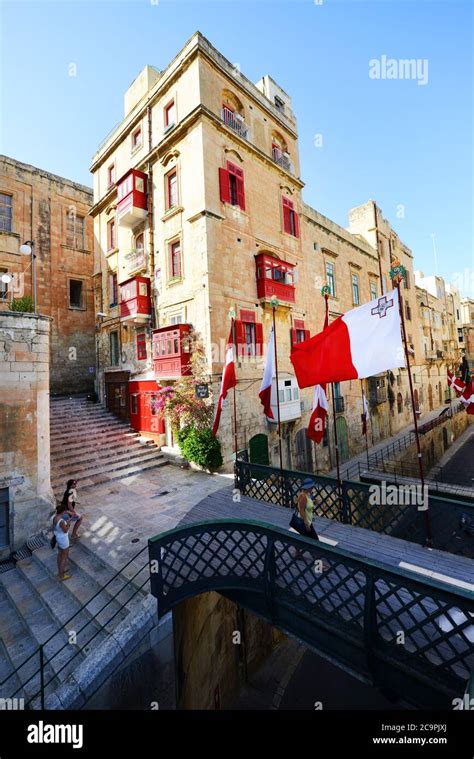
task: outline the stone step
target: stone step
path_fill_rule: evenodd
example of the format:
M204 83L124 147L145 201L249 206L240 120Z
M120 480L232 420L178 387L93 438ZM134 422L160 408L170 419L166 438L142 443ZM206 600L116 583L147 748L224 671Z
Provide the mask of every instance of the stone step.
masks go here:
M84 435L79 438L74 438L70 441L62 441L51 446L51 452L55 458L57 454L63 453L67 454L70 450L79 452L88 446L95 447L99 447L117 442L127 445L129 441L134 442L140 435L136 432L118 432L102 433L96 437L89 435Z
M96 459L96 463L89 466L82 467L79 461L77 467L73 470L68 469L67 475L75 474L75 478L81 481L81 487L84 480L99 474L112 474L116 472L130 467L139 466L146 463L151 460L160 459L164 460L163 455L156 448L149 451L145 449L137 454L132 456L128 453L120 458L115 462L113 458L108 461L103 461L102 458ZM51 484L54 490L58 488L64 487L64 475L51 480Z
M96 424L84 423L78 423L74 422L56 432L50 434L50 439L51 443L58 442L61 440L72 439L86 433L93 433L97 434L106 431L131 431L130 425L123 422L108 419Z
M31 696L37 693L40 687L40 677L38 671L40 664L38 647L57 631L57 625L51 617L37 593L33 592L28 582L22 575L21 571L16 568L0 575L0 586L3 592L3 599L8 599L8 611L0 616L0 635L15 669L26 662L18 671L18 675L26 694ZM57 665L48 660L67 639L63 632L51 642L46 644L44 649L45 663L45 682L54 681Z
M61 602L58 606L58 613L62 622L66 622L80 609L79 613L67 625L68 630L83 630L78 635L78 642L85 654L99 645L107 634L100 628L102 627L109 633L113 632L119 622L127 616L127 611L121 608L120 604L113 599L113 595L105 589L95 576L92 563L83 557L80 541L72 543L69 554L68 563L70 569L71 579L61 584L67 597L58 598ZM57 585L56 574L56 552L47 547L35 550L33 554L37 566Z
M126 446L117 447L99 456L97 451L75 457L67 463L62 464L60 473L54 470L51 477L52 483L63 482L65 468L67 468L67 473L72 477L82 471L100 466L101 469L118 469L118 465L126 461L138 461L151 455L159 455L159 449L155 446L147 446L138 444L138 446L130 448Z
M90 461L97 461L99 455L101 461L115 456L127 453L131 455L139 451L148 450L152 449L157 450L157 446L151 441L146 443L142 443L135 439L130 441L119 441L107 446L99 443L74 451L67 451L62 455L55 455L54 462L55 466L63 471L65 467L67 468L69 463L74 462L79 462L84 465Z
M75 420L79 420L83 419L90 420L112 419L122 421L117 417L106 410L101 408L93 412L79 410L71 411L70 413L62 415L51 413L50 418L50 424L54 427L63 426L68 423L71 419Z
M1 638L0 639L0 698L23 698L23 691L20 680L17 673L15 671L15 667L9 655L6 647Z
M138 475L144 471L169 465L169 462L161 455L149 461L141 463L141 465L115 471L107 474L105 473L89 476L86 472L81 475L81 480L80 487L81 491L101 484L105 484L116 480L123 479L132 476Z

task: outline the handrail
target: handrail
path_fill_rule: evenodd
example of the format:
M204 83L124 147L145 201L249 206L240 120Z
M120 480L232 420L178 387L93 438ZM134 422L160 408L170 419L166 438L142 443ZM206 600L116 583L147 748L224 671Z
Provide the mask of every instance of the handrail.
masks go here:
M216 519L183 525L149 539L151 593L158 600L158 614L160 618L185 599L210 591L219 592L246 606L272 624L343 663L379 682L391 683L403 689L402 681L411 687L411 696L430 706L437 700L438 705L459 694L471 669L471 615L474 611L473 594L468 589L448 586L439 580L398 567L302 536L267 522L243 519ZM398 645L397 633L403 629L411 644L408 648ZM315 561L325 562L324 571L317 570ZM295 560L294 550L303 558Z
M133 585L135 579L147 565L147 561L138 569L132 577L128 578L116 593L110 595L109 599L95 614L91 614L87 609L90 603L102 593L117 577L124 581L123 571L149 548L145 545L92 596L67 620L29 655L23 662L13 669L9 675L0 682L1 687L19 673L22 668L35 657L39 655L40 661L40 667L31 674L27 679L22 682L19 676L20 685L10 697L13 697L24 689L26 685L40 675L43 684L40 690L31 695L25 705L29 704L40 695L44 699L44 689L55 680L72 659L81 654L81 650L75 651L66 663L58 669L48 681L44 683L44 669L49 664L66 648L72 644L66 642L49 658L44 658L44 647L54 639L57 635L62 634L75 617L86 611L90 618L76 633L77 635L90 625L94 625L96 632L84 645L88 645L96 636L107 628L98 621L98 617L111 603L116 602L123 591ZM135 588L135 592L117 610L106 622L107 624L119 614L128 603L138 595L149 581L148 575L145 582Z

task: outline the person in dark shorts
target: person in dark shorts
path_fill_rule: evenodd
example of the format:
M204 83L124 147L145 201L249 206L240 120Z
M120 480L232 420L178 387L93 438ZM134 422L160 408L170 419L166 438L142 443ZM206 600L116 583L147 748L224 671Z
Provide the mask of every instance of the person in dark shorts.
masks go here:
M65 492L61 501L61 505L65 506L65 510L64 514L74 525L70 540L74 540L79 537L78 530L83 520L83 516L76 511L77 495L76 488L77 484L77 480L72 479L68 480Z

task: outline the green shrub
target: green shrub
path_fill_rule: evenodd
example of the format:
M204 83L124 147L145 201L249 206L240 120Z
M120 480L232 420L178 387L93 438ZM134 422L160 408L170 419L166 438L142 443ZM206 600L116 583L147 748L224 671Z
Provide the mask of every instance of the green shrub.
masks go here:
M34 311L34 305L32 297L28 295L21 298L14 298L9 304L9 310L11 311L27 313Z
M188 431L180 445L183 454L188 461L193 462L202 467L211 471L215 471L223 464L223 460L221 452L221 446L219 440L213 436L210 428L198 429L191 427Z
M190 425L186 425L182 427L176 432L176 438L179 445L182 448L183 445L192 428Z

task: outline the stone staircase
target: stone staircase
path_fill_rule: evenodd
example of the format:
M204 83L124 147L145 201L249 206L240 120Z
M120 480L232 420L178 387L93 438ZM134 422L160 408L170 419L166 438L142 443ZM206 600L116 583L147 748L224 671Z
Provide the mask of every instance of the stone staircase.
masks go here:
M63 582L57 580L57 552L52 550L46 540L35 538L31 548L22 549L21 554L5 571L0 571L0 699L24 698L28 708L40 708L39 645L44 644L44 673L46 708L72 708L80 706L88 689L101 682L114 661L119 664L132 644L132 638L140 629L140 618L145 628L154 622L147 609L148 593L148 570L145 552L120 574L79 541L75 543L69 559L70 580Z
M106 410L99 404L88 401L85 395L51 399L50 412L51 482L55 498L61 499L67 479L77 479L81 491L99 484L128 477L152 468L163 466L168 463L153 441L142 439L139 434L133 431L127 422L121 420Z

